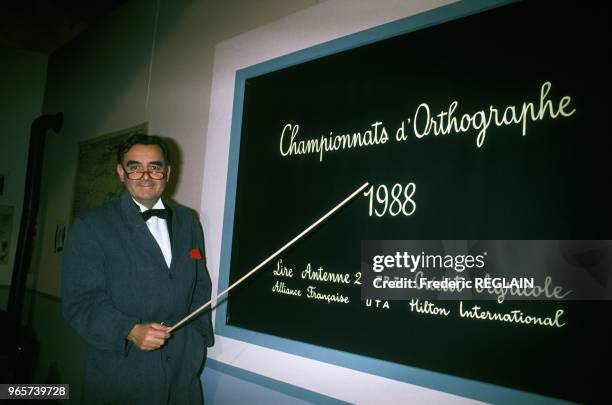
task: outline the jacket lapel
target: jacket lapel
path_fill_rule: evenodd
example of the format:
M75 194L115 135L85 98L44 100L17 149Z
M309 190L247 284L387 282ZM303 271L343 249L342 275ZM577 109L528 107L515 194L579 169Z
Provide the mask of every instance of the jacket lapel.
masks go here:
M180 212L175 204L163 198L162 198L164 205L172 210L172 223L171 230L172 234L171 238L172 248L172 259L170 268L171 270L175 267L175 263L179 263L179 256L188 254L187 253L184 248L189 245L189 240L191 233L187 227L190 223L186 219Z
M162 252L157 242L149 230L131 196L127 191L124 191L121 196L121 207L122 213L132 233L132 239L143 253L150 255L161 267L167 269L168 267Z

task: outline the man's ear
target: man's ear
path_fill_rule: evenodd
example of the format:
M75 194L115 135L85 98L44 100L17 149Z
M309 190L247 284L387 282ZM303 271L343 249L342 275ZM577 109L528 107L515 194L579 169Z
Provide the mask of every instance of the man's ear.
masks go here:
M170 179L171 171L171 167L169 164L167 167L166 181L168 182Z
M117 164L116 169L116 171L120 181L123 183L125 183L125 172L121 164Z

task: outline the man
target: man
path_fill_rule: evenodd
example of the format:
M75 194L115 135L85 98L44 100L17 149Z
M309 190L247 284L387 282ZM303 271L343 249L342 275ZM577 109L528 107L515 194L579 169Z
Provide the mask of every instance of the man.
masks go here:
M139 134L129 137L117 152L117 175L126 188L119 198L87 212L76 220L71 228L65 245L62 288L63 316L84 339L88 345L83 392L83 403L156 404L202 404L199 374L208 347L212 346L214 340L210 312L201 315L185 326L169 334L168 327L210 299L211 283L205 264L203 236L200 224L187 209L161 197L167 183L172 178L168 148L159 137Z

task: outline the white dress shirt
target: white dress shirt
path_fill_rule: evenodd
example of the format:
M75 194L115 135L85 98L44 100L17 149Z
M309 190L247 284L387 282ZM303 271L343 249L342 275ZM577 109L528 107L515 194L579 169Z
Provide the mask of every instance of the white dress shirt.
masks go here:
M162 252L168 267L170 267L172 258L171 245L167 223L165 219L156 216L152 216L145 222L159 246ZM166 209L162 202L161 197L151 209ZM148 210L148 208L138 202L139 201L134 200L141 212Z

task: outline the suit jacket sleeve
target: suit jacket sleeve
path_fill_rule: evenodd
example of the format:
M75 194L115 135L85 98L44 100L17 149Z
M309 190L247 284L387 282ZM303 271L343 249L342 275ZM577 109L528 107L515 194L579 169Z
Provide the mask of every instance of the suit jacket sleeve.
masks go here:
M194 231L196 235L197 247L202 253L202 260L197 260L197 278L190 312L195 310L210 300L211 296L211 280L207 269L202 228L198 220L194 219ZM195 328L204 336L208 347L214 345L214 335L211 317L211 310L210 307L197 317L196 317L193 323Z
M96 229L88 218L76 219L70 231L65 245L63 267L62 290L62 304L64 317L67 321L90 345L99 349L117 352L126 355L132 344L127 340L127 336L134 325L139 323L139 319L124 314L116 309L106 292L105 273L104 265L105 259L105 253L99 237L96 233Z

